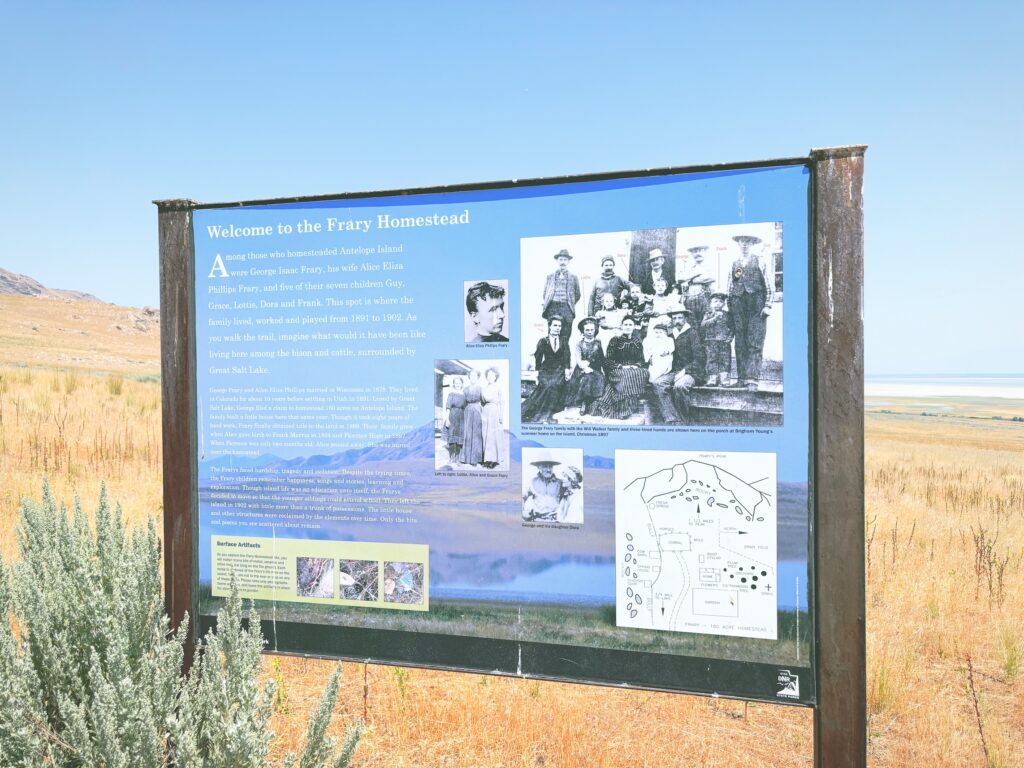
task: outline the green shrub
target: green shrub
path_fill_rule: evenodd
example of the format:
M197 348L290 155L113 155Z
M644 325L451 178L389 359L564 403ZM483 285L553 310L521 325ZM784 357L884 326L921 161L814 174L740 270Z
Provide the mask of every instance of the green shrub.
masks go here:
M185 627L172 634L160 594L160 544L152 519L147 530L125 531L119 507L112 511L102 490L93 533L78 501L71 520L44 484L42 503L22 502L19 535L20 559L8 568L0 559L0 766L74 768L263 768L270 765L268 755L273 734L268 729L276 683L257 684L263 644L258 617L252 612L248 630L242 626L242 603L236 591L218 617L218 631L207 634L199 648L189 677L181 676ZM361 724L350 728L339 751L326 735L338 689L340 667L332 676L309 722L303 755L285 757L283 767L314 768L347 766L361 734Z

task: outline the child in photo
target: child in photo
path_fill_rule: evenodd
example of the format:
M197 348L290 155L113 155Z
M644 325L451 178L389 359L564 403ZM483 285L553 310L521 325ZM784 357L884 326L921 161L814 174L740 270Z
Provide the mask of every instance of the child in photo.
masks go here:
M675 346L673 340L669 335L669 326L663 321L658 320L651 328L643 343L644 362L648 369L649 380L653 382L671 371Z
M645 338L649 321L653 313L652 304L653 297L643 293L641 285L635 283L629 283L629 294L621 302L622 307L635 318L640 338Z
M651 301L651 312L656 319L655 322L659 322L663 319L667 320L668 313L680 306L681 302L680 295L674 289L670 291L668 281L662 277L658 277L654 282L655 293Z
M618 307L615 296L610 293L603 293L600 298L601 308L594 314L600 325L598 335L602 348L607 349L609 341L620 333L622 318L629 312L625 309Z
M723 293L717 292L710 295L708 301L708 311L701 325L701 334L705 344L706 358L707 386L728 386L731 366L731 347L734 334L731 317L725 307L727 296Z
M562 495L556 511L556 521L568 525L582 525L584 521L584 492L582 487L583 473L579 468L572 466L566 466L560 474L562 482Z

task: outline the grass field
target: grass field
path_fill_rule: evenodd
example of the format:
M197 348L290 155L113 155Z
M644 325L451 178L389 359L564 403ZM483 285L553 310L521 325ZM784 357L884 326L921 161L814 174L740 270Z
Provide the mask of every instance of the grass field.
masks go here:
M1024 424L1009 420L1024 413L1024 403L1011 401L896 401L890 398L870 406L867 423L868 667L871 765L876 766L1024 766L1024 519ZM648 692L347 663L337 725L364 716L369 727L357 754L357 766L426 766L508 768L523 766L810 766L813 732L809 710ZM76 491L93 504L102 478L133 522L161 514L160 395L153 338L145 356L111 343L103 366L67 368L59 356L88 357L60 345L73 321L59 319L16 335L8 325L32 313L0 301L0 398L0 552L8 558L17 546L12 530L20 497L38 494L43 475L48 473L56 494L69 500ZM275 718L278 754L296 746L308 711L327 678L329 661L268 656L265 672L278 678L282 690ZM97 327L107 327L118 308L107 308L108 316L97 310Z

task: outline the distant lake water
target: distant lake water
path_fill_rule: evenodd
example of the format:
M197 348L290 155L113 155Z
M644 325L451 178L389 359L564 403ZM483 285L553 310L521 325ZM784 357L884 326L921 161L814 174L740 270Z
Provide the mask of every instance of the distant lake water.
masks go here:
M436 598L490 600L505 602L544 603L564 603L585 605L614 604L615 567L610 564L598 565L582 563L560 563L538 573L517 576L509 581L484 587L466 584L431 585L431 596ZM778 607L782 609L807 608L807 566L805 562L784 560L779 563Z
M1024 375L905 375L865 376L865 396L870 397L961 397L1015 399L1024 399Z

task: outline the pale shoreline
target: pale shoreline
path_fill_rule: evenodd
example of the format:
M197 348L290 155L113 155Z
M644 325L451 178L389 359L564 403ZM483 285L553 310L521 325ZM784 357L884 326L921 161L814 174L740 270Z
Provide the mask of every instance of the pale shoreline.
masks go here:
M1024 385L991 386L963 384L865 382L865 397L930 398L968 398L1024 400Z

